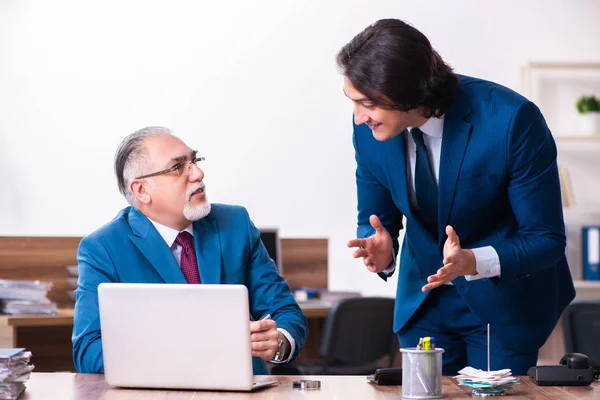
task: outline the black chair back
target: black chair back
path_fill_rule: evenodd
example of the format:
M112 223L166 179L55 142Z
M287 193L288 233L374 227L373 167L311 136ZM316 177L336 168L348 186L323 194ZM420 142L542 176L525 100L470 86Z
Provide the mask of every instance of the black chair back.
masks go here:
M600 302L579 302L571 303L565 310L562 317L566 349L568 353L581 353L587 355L589 359L589 365L596 369L600 369Z
M355 365L369 363L379 359L386 355L391 355L390 366L393 362L397 341L393 332L394 298L360 297L341 300L330 310L324 328L324 334L321 347L321 354L326 364L331 365Z

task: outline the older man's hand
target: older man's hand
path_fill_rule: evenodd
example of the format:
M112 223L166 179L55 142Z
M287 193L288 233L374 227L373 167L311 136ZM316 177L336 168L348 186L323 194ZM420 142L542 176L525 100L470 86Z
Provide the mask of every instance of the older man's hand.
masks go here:
M277 350L279 333L276 322L274 320L266 319L265 320L255 321L250 323L251 344L252 356L259 357L264 360L267 361L271 360L274 356Z

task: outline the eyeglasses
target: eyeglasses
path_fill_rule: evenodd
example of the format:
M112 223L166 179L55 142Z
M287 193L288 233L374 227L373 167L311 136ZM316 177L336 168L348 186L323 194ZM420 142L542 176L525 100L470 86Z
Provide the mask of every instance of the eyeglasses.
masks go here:
M190 161L185 161L178 163L171 168L144 175L134 178L137 179L142 179L151 177L159 175L172 173L177 175L178 177L182 175L186 170L190 172L193 163L198 167L200 162L205 161L205 157L195 157Z

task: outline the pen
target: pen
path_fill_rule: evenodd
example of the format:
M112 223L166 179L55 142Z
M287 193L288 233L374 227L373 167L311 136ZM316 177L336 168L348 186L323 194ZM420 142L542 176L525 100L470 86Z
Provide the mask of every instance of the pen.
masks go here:
M258 320L256 321L259 321L271 319L271 315L272 314L268 313L264 315ZM255 321L251 314L250 316L250 321L253 322Z
M421 354L414 354L408 353L409 363L415 370L417 378L426 394L433 394L435 385L430 382L431 378L431 369L429 357L427 353ZM416 349L422 351L431 349L431 337L420 337ZM423 367L422 363L426 363ZM433 379L435 379L434 375Z
M264 315L259 319L259 321L271 319L271 317L270 313L268 313Z
M423 338L421 338L420 337L419 342L417 345L417 350L422 350L423 348Z
M432 379L435 379L435 375L433 373L431 365L431 354L423 354L425 362L425 374L424 381L427 382L427 386L425 387L427 394L433 394L434 392L435 382L432 382ZM431 337L427 336L423 338L423 344L422 349L427 351L431 351Z
M490 325L488 322L487 327L487 364L488 374L490 371Z

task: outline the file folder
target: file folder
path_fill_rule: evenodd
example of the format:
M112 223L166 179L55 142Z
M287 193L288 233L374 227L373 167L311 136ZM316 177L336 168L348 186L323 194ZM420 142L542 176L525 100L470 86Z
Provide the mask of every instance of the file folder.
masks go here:
M600 280L600 226L584 226L582 229L582 242L583 252L582 256L583 264L583 274L584 280Z

